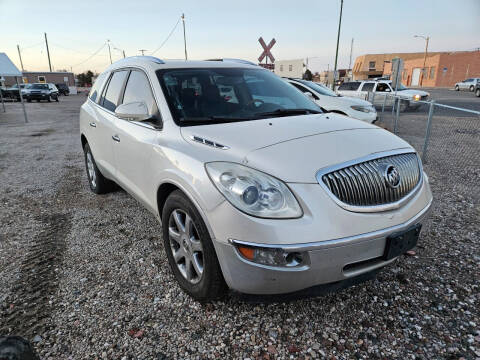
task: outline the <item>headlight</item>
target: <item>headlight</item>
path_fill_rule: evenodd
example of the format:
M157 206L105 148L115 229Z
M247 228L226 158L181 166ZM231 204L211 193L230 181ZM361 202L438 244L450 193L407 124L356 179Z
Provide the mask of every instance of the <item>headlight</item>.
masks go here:
M352 108L352 109L357 111L366 112L364 113L376 112L375 108L372 106L365 106L355 105L350 107Z
M416 95L415 94L413 98L415 101L419 101L421 99L421 95L417 94Z
M254 216L265 218L297 218L303 215L302 210L296 199L287 186L281 181L271 176L261 172L236 163L224 162L212 162L205 165L207 173L215 186L231 204L241 211Z

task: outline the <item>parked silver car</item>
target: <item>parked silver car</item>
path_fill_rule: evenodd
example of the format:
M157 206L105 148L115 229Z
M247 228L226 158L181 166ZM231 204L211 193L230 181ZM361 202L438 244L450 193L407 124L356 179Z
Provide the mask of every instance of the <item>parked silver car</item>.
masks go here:
M113 182L118 183L162 222L164 248L174 276L184 291L197 299L211 299L222 295L228 287L244 293L261 294L287 293L317 285L350 279L389 264L417 243L422 223L431 205L432 197L428 180L416 151L403 140L379 127L341 115L321 112L320 108L303 94L268 70L239 61L163 61L156 58L141 56L117 61L99 76L80 112L80 137L84 152L89 185L93 192L99 194L109 191Z
M469 78L457 83L456 83L454 87L456 91L465 90L467 90L473 92L477 83L480 83L480 78Z

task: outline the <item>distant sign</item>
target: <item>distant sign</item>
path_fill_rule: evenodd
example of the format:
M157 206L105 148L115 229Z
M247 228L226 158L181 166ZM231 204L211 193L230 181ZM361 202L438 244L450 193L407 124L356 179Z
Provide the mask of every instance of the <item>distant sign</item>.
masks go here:
M275 59L270 51L277 41L273 38L267 46L265 42L261 36L258 40L263 49L263 51L258 60L260 64L265 57L267 62L269 58L272 64L275 62Z
M404 61L400 58L394 58L392 61L392 75L391 73L392 86L395 90L396 92L397 85L401 83Z

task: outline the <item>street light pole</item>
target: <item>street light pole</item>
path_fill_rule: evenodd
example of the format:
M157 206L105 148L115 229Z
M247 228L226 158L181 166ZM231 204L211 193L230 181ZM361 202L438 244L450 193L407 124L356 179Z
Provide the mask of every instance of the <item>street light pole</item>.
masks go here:
M183 25L184 45L185 57L185 60L187 60L187 50L186 39L185 22L185 17L183 13L182 14L182 18L181 16Z
M22 71L23 73L24 69L23 62L22 60L20 48L18 44L17 43L17 48L20 60Z
M425 50L424 58L423 67L422 69L423 73L420 83L420 86L423 86L423 80L426 76L426 60L428 51L428 47L430 38L427 35L427 37L420 35L414 35L415 38L422 38L424 39L426 43Z
M52 68L51 63L49 49L48 44L47 35L48 34L44 33L45 40L47 53L49 65L49 69L51 73L52 72Z
M343 0L341 0L340 14L339 19L338 31L337 38L336 52L335 59L334 70L332 86L332 90L335 90L335 83L337 68L338 52L339 46L339 42L341 26L342 15L343 7Z
M111 64L112 64L111 50L110 45L110 40L107 40L107 43L109 51L109 56Z

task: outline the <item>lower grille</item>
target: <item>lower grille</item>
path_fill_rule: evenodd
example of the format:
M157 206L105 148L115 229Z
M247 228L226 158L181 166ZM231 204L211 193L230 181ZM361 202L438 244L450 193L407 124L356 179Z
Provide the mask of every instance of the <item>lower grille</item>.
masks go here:
M374 206L391 204L401 200L414 190L421 178L421 172L419 160L416 153L403 153L373 159L339 168L333 171L326 173L321 176L321 180L335 197L343 203L353 206L360 207Z

